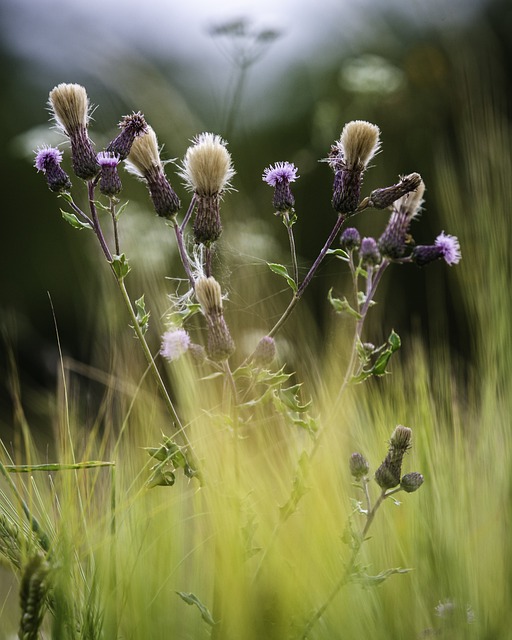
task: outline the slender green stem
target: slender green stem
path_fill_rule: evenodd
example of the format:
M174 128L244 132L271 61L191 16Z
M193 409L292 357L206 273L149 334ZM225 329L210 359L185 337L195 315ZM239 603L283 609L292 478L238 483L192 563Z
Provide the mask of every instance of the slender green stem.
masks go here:
M293 279L298 288L299 282L299 276L295 242L294 238L293 229L293 221L290 220L290 216L288 211L283 212L283 221L287 229L289 239L290 249L292 263Z
M190 264L190 260L185 247L182 229L177 223L177 222L173 220L172 225L174 229L178 248L180 257L182 263L191 287L194 288L194 280L191 269Z
M143 351L147 362L159 389L167 409L173 420L176 428L184 440L187 447L192 451L192 447L187 435L161 376L141 328L139 324L124 282L124 279L117 276L114 269L112 268L126 307L129 313L133 327Z
M119 236L118 221L116 215L116 210L114 198L110 198L110 207L109 207L112 218L114 235L115 251L117 255L120 255L120 245Z

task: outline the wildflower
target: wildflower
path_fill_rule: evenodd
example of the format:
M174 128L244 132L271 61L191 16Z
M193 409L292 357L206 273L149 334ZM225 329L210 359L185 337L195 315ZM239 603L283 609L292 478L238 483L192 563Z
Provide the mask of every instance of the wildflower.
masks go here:
M37 170L43 172L46 178L49 189L54 192L68 191L71 187L71 182L68 175L60 166L62 159L62 152L55 148L49 146L45 146L37 149L34 165Z
M147 132L148 126L143 115L139 112L135 112L130 115L124 116L118 126L122 130L115 139L111 141L107 148L108 151L119 156L120 161L125 160L128 156L135 138L143 135Z
M401 488L408 493L412 493L420 488L424 481L424 478L422 474L417 472L413 472L403 476L400 484Z
M412 430L406 427L399 425L395 429L390 439L388 452L385 459L375 473L375 479L381 488L385 490L395 487L400 484L401 469L403 458L411 445Z
M351 251L360 247L361 241L360 235L358 230L350 227L344 230L340 238L340 242L341 248L347 251Z
M191 341L188 333L183 329L171 329L163 334L160 354L170 362L178 359L189 349Z
M105 151L98 153L97 160L100 167L100 179L99 186L100 190L104 195L111 196L117 195L122 190L122 184L117 169L120 159L118 155L108 151Z
M294 164L287 162L278 162L274 165L271 165L264 170L262 178L268 185L275 188L273 200L273 204L277 212L284 212L292 210L295 203L295 199L292 193L289 185L298 178L297 169Z
M411 255L411 260L419 266L423 266L437 259L443 258L448 265L453 265L458 263L461 259L460 245L458 239L454 236L449 235L442 232L436 239L434 245L419 245L414 248Z
M365 121L357 120L346 124L339 139L332 148L327 161L335 173L333 189L332 205L336 212L346 215L354 212L358 207L364 171L372 157L376 154L380 146L379 137L381 132L377 126Z
M351 475L358 481L363 477L367 475L369 471L369 463L362 454L358 453L352 453L349 463Z
M235 346L226 323L224 319L221 289L220 284L212 277L201 277L196 281L195 288L195 294L201 306L202 311L207 323L208 334L207 347L206 351L209 358L215 361L221 361L227 359L234 352Z
M125 161L126 169L146 182L155 211L160 216L172 220L179 210L181 205L178 197L166 177L160 156L157 137L153 129L147 124L147 131L142 135L134 138L129 155Z
M362 238L361 245L359 251L359 255L363 265L370 267L377 266L381 261L381 256L376 242L374 238L370 237Z
M263 336L258 343L253 353L253 360L256 365L264 368L270 365L276 357L276 349L275 340L270 336Z
M422 181L421 176L417 173L414 173L401 177L398 183L389 187L377 189L372 191L368 199L368 206L380 209L386 208L400 198L417 189Z
M415 190L410 192L396 200L393 206L393 210L386 228L378 241L379 250L383 256L392 259L401 259L406 253L408 248L409 238L409 228L412 221L418 216L423 200L423 196L425 188L423 181L421 181Z
M73 169L78 177L85 180L90 180L96 176L98 169L95 152L87 131L89 119L90 106L85 88L80 85L62 83L53 88L49 95L49 105L58 127L70 138Z
M219 136L212 133L202 133L194 138L193 143L187 150L183 160L180 175L185 181L185 186L195 193L197 203L196 216L194 222L194 236L196 243L208 246L218 240L222 232L222 226L220 216L220 202L224 191L230 188L230 181L235 174L230 153L227 150L225 141Z

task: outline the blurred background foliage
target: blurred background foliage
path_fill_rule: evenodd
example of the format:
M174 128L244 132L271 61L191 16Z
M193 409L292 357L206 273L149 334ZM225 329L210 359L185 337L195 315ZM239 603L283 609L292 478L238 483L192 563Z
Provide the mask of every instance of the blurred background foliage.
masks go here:
M264 260L287 262L287 238L283 227L273 215L270 190L261 180L262 170L271 163L285 159L297 164L301 177L296 184L296 239L303 273L314 260L335 220L330 205L332 174L322 160L348 120L365 118L381 127L383 148L365 179L364 192L395 182L399 174L419 171L427 184L425 213L412 230L418 243L429 244L441 230L460 236L464 264L472 262L472 251L486 249L472 245L458 226L454 210L474 209L479 196L461 188L453 194L453 211L440 191L444 165L463 168L466 148L462 123L492 107L506 120L510 119L512 5L506 0L480 1L461 21L413 20L391 4L365 9L364 27L352 32L339 25L340 40L321 42L311 55L298 52L297 61L265 86L265 77L274 64L274 52L288 24L259 27L237 14L221 28L204 25L204 37L215 41L218 59L226 61L218 78L210 74L207 60L140 50L110 24L116 45L107 49L94 31L96 16L76 26L82 50L73 47L72 38L64 39L59 64L48 62L43 56L23 55L9 44L17 34L0 39L0 68L2 95L0 106L0 175L3 196L0 259L0 323L2 330L2 377L9 378L8 354L11 349L22 382L30 389L54 387L58 369L57 324L62 350L74 360L107 368L114 325L126 328L126 318L105 318L115 288L92 235L77 232L61 220L58 202L31 165L35 146L55 142L55 132L49 131L45 107L49 90L61 81L83 83L96 110L90 132L99 150L114 136L120 116L140 109L156 130L167 159L182 157L192 136L202 131L213 131L228 139L237 172L234 193L227 195L223 209L225 231L220 248L220 276L230 292L230 308L247 319L248 328L264 333L288 299L281 282L271 281L275 295L270 306L245 298L234 285L249 277L256 293L258 278L268 280ZM394 327L408 345L408 336L418 333L433 346L438 339L449 341L455 360L471 367L474 355L468 309L462 304L461 277L441 263L424 269L394 267L378 296L385 313L384 334ZM161 291L166 276L181 275L171 232L153 216L144 186L124 174L125 197L131 201L123 221L124 246L134 268L129 285L135 291L146 291L151 308L151 286ZM332 317L325 296L331 285L341 292L344 277L338 261L326 261L305 297L317 329L302 337L323 347ZM387 219L385 212L366 211L355 222L365 235L379 235ZM2 384L0 417L9 433L11 408L9 394ZM10 9L7 1L0 15L0 29L7 35ZM186 206L187 196L169 164L167 172ZM283 335L293 340L294 323L290 323Z

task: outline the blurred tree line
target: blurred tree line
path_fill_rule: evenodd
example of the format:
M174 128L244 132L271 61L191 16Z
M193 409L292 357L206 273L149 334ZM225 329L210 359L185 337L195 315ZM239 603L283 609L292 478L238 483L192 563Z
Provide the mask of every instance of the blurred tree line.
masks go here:
M115 126L121 116L140 108L157 132L166 158L182 157L190 138L200 131L215 131L228 139L237 172L234 184L238 192L229 195L223 210L225 227L233 226L232 241L239 232L253 233L243 218L250 216L281 249L286 260L286 237L282 225L272 216L271 191L260 179L264 167L281 159L297 163L301 177L295 188L297 214L296 239L302 266L307 267L316 256L335 220L330 205L332 174L318 159L325 158L346 121L365 118L381 127L383 148L366 177L363 192L395 182L399 174L419 171L427 184L426 212L412 230L418 243L429 244L441 230L458 235L457 228L447 228L443 202L436 190L440 155L449 156L456 164L461 158L460 121L476 91L490 92L489 99L503 102L505 113L511 88L512 6L507 0L488 0L467 22L454 26L411 25L397 13L380 9L354 41L340 42L337 57L330 42L329 55L290 69L275 92L248 101L245 91L257 66L271 64L272 33L260 38L270 48L248 69L244 84L217 101L204 93L183 61L132 56L106 61L101 68L66 75L17 58L0 43L2 100L0 104L0 172L3 196L0 262L0 324L2 328L3 378L9 377L5 343L11 348L23 382L53 387L57 370L58 352L52 305L63 350L77 360L89 363L92 345L97 342L97 319L102 313L96 294L101 279L110 277L92 238L64 224L58 210L62 204L48 191L43 178L31 167L26 145L37 138L35 128L48 126L44 108L50 88L62 81L83 83L97 108L91 134L100 150L115 133ZM385 294L386 328L394 327L403 337L419 329L427 340L446 333L455 354L471 359L469 326L459 303L461 295L457 280L445 265L436 264L422 271L412 267L393 268ZM340 263L326 262L307 295L321 336L329 317L325 297L330 286L340 282ZM379 235L386 222L386 213L367 211L354 221L364 234ZM126 177L124 194L136 208L145 207L148 221L153 222L144 186ZM256 124L248 115L252 109L269 109L270 100L273 117ZM179 268L174 252L163 255L163 273L171 274ZM10 399L2 388L0 415L9 415ZM174 178L185 204L186 198L178 179ZM463 259L471 260L461 239ZM153 259L146 244L148 263Z

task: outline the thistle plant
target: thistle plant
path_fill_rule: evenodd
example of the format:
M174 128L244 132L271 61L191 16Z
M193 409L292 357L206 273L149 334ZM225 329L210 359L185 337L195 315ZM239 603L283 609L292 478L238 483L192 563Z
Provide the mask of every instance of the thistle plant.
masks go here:
M458 239L442 232L432 245L415 244L410 230L421 209L425 187L418 172L400 177L396 183L362 196L364 176L380 149L380 131L376 125L360 120L347 123L323 161L333 173L332 197L333 225L318 254L301 280L293 227L304 216L296 202L292 187L299 178L299 168L287 161L277 161L262 171L262 180L273 189L272 206L286 228L290 253L291 274L286 265L269 261L269 270L284 279L291 291L290 300L273 326L263 326L255 348L244 350L230 322L229 289L214 267L222 258L218 243L223 230L222 205L232 188L236 168L226 140L216 133L202 132L193 138L176 171L190 197L181 220L181 201L162 157L157 134L140 111L120 118L120 133L98 153L89 135L90 109L87 93L79 84L60 84L50 92L50 108L60 130L70 141L74 183L61 167L63 151L45 146L36 151L35 168L45 176L49 188L67 204L62 217L76 229L92 231L114 278L130 324L176 431L172 437L164 433L161 443L145 448L151 462L145 488L175 486L178 474L216 491L232 471L224 469L217 479L202 473L202 461L196 455L189 416L178 413L175 400L156 363L160 357L165 367L178 370L180 358L194 362L194 403L210 418L213 430L220 423L229 437L233 452L234 510L243 514L244 495L251 489L243 453L257 438L254 422L277 419L308 436L300 441L297 471L288 496L277 515L270 542L261 551L253 577L256 582L283 525L296 510L307 489L306 479L324 431L300 382L295 381L280 359L277 337L327 256L346 264L352 277L351 296L338 297L330 290L327 297L335 312L350 317L354 323L352 345L331 410L336 411L338 402L348 385L388 373L389 358L400 348L400 338L393 330L385 343L375 347L364 335L366 317L375 303L382 276L391 264L413 264L422 267L440 258L452 266L461 260ZM172 277L181 282L185 273L186 290L169 293L164 332L157 328L159 349L153 354L147 338L148 332L155 331L144 293L133 299L127 289L131 267L121 243L119 228L126 205L120 203L124 178L122 167L146 184L154 213L174 234L183 272ZM381 504L398 492L413 493L423 484L423 476L417 472L402 474L403 459L410 446L411 430L399 425L391 436L388 453L373 477L380 491L374 502L370 492L370 465L359 452L350 458L350 472L364 499L356 502L347 530L350 558L333 590L307 622L301 638L306 638L343 586L354 581L363 584L378 583L402 569L392 569L377 576L368 576L359 562L359 553ZM222 572L215 572L213 615L193 593L177 592L186 603L198 606L205 621L212 627L212 638L221 638L230 622L223 619L225 606L217 584ZM363 237L353 224L356 216L367 210L389 210L389 219L379 238ZM205 382L221 379L221 400L212 407L203 403ZM27 602L47 584L26 578L23 590ZM246 548L259 550L238 534L233 536L238 558L243 558ZM79 184L86 191L87 209L80 207L73 193ZM35 613L24 636L39 628L40 608ZM355 521L359 516L366 520L361 528ZM4 554L14 554L8 545Z

